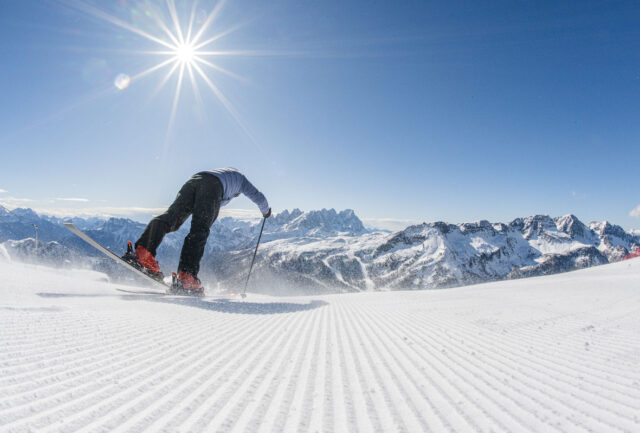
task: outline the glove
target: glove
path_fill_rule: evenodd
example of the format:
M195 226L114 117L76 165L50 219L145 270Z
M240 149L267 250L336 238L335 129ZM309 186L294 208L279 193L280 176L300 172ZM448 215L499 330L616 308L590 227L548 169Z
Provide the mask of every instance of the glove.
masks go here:
M265 214L263 214L263 217L266 219L270 217L272 213L271 210L271 208L269 208L268 212Z

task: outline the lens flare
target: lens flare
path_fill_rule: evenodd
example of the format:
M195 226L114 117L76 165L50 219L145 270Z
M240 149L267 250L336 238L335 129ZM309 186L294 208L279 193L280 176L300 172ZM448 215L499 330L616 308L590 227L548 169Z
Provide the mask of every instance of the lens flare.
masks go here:
M114 85L120 90L122 90L126 89L129 85L131 81L131 77L128 75L123 73L119 73L116 77L114 81Z

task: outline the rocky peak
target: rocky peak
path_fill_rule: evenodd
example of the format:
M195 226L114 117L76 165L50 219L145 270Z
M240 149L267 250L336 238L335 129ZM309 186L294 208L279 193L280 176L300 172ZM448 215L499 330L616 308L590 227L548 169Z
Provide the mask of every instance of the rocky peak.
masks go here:
M617 225L613 225L607 221L597 222L591 224L591 229L597 232L601 236L607 235L612 236L623 238L629 235L625 232L623 228Z
M524 219L522 218L517 218L508 223L508 227L518 231L522 232L524 227Z
M554 219L557 229L569 235L573 238L579 237L584 238L588 236L589 230L576 216L572 214L567 215L555 218Z
M525 239L531 239L532 237L541 235L545 233L545 231L553 230L557 229L555 222L547 215L534 215L524 219L522 231Z
M476 233L482 231L494 232L494 227L489 221L485 220L481 220L473 223L464 223L457 225L462 233L467 234Z
M12 211L8 212L12 215L20 219L27 220L35 220L39 219L39 218L38 214L33 211L32 209L28 208L17 208Z
M296 208L291 211L285 210L275 215L268 221L270 225L279 226L286 224L303 214L302 210Z
M126 226L132 226L130 225L136 226L141 224L127 218L109 218L102 227L102 230L108 231L115 228L119 229Z
M366 231L360 219L355 215L354 211L349 209L338 212L333 209L324 209L315 211L303 212L298 209L294 209L291 213L285 211L279 214L274 221L274 225L282 225L275 230L277 231L325 234L330 233L340 233L354 235L365 233Z

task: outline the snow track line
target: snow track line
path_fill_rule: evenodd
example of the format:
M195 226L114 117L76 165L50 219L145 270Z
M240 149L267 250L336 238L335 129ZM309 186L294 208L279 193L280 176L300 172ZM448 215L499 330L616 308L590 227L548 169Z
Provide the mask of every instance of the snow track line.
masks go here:
M180 425L178 431L204 431L213 418L217 416L221 418L221 410L230 410L226 407L229 402L229 398L234 396L236 390L240 387L245 386L246 377L253 377L257 363L264 362L266 350L276 341L285 334L279 332L292 319L284 315L265 321L269 323L275 320L277 326L269 326L263 322L263 331L270 331L266 337L260 340L258 344L253 346L249 345L245 350L252 352L250 356L239 357L240 362L231 363L225 370L220 371L216 378L219 383L211 384L210 387L216 386L212 389L205 390L201 395L200 402ZM248 341L242 337L241 341Z
M324 357L325 366L324 401L323 428L320 430L325 433L331 433L338 430L337 425L347 427L344 401L345 401L341 387L337 384L341 384L343 380L340 375L340 371L337 360L339 359L334 348L337 348L337 338L335 334L335 328L332 319L333 317L331 308L324 308L327 321L326 326L326 341Z
M389 374L388 383L397 388L398 400L409 406L413 416L407 413L403 414L404 422L413 422L408 431L456 431L461 432L468 429L469 424L458 424L454 430L449 421L445 419L441 411L437 409L430 400L428 393L424 392L423 388L416 385L415 379L419 374L419 369L412 365L407 369L407 363L395 356L396 351L390 349L391 342L385 329L377 324L375 318L366 318L355 312L352 317L359 322L360 330L368 329L380 331L369 333L372 338L368 338L370 345L376 349L377 357L384 366L383 370ZM366 335L362 335L363 342L367 339Z
M35 348L31 350L34 354L19 352L19 356L23 357L16 357L15 353L7 355L11 360L9 363L5 362L1 362L2 368L9 370L13 369L22 370L29 370L29 364L36 364L45 360L49 363L61 357L76 354L84 349L78 347L76 339L76 344L72 346L61 348L56 343L60 335L53 334L53 338L47 335L42 335L35 331L29 331L30 335L38 334L38 337L32 344ZM95 336L95 329L90 329L81 334L76 334L74 338L82 338L82 340L87 342L84 348L93 348L97 343L90 338ZM12 335L4 335L3 340L9 340L16 337ZM68 322L73 326L76 324L76 320ZM120 329L125 330L126 326L121 326ZM116 335L116 331L112 334Z
M219 333L224 337L213 352L221 355L214 361L209 358L211 350L197 362L192 363L192 368L187 369L190 376L182 378L184 371L178 372L171 377L170 389L162 393L153 403L149 403L145 411L136 409L136 413L127 419L125 423L117 427L117 430L129 431L128 427L135 426L131 431L142 431L167 419L168 416L177 416L186 408L183 401L192 396L192 389L196 389L209 380L209 373L222 365L234 356L235 351L241 344L238 340L234 340L235 334L231 337L224 333L224 329L209 328L209 333L215 335ZM190 344L196 346L203 343L191 340ZM215 337L211 345L219 340ZM234 320L229 323L237 326Z
M134 355L135 351L145 353L144 345L141 347L138 341L129 341L129 346L133 346L137 349L128 349L130 352L115 351L123 346L121 342L106 345L102 344L99 351L92 352L88 354L83 350L76 351L76 355L81 352L84 356L81 358L77 358L71 363L66 363L57 362L51 367L47 361L47 367L37 371L43 376L33 375L33 371L11 376L7 376L14 380L24 378L29 379L29 384L33 384L36 380L41 381L46 381L54 378L58 378L60 374L67 374L74 373L79 369L86 369L87 366L106 361L105 360L104 354L112 353L111 359L116 359L120 357L140 356L140 354ZM166 335L166 331L159 329L157 334ZM142 334L138 339L144 341L146 336ZM87 358L95 358L95 361L87 362ZM13 386L26 385L23 383L11 385ZM82 367L75 368L78 364ZM42 362L34 364L39 365L43 363ZM154 335L154 340L158 337ZM158 344L154 342L152 345Z
M96 403L112 396L114 385L110 382L114 382L119 385L136 382L142 374L139 372L130 372L125 369L121 369L118 373L125 375L121 376L115 373L109 375L109 383L102 383L90 385L85 385L79 389L76 389L66 392L58 398L43 399L43 403L49 399L50 403L38 409L37 419L42 423L42 420L46 421L52 418L55 419L55 413L61 410L71 410L75 413L79 413L86 409L94 409ZM22 422L29 422L31 427L34 424L33 420L26 418ZM130 366L128 370L134 370L137 368ZM35 423L39 427L38 420ZM17 420L10 423L15 424Z
M585 356L579 351L569 349L557 344L552 347L548 341L547 348L537 350L536 355L539 359L543 359L553 365L557 364L558 357L551 357L548 352L553 351L554 355L563 354L562 358L572 365L571 371L575 371L578 369L593 381L597 380L605 384L611 383L613 381L621 387L625 387L635 391L640 391L629 384L628 377L611 370L606 370L598 364L594 364L593 357ZM532 332L523 332L522 335L528 337L530 341L539 341L539 333ZM516 338L508 333L504 338L513 342ZM627 342L627 347L640 345L640 342L633 344L633 342ZM601 346L600 342L597 346Z
M344 431L348 430L350 425L352 430L358 431L357 415L355 403L353 402L352 393L348 392L350 390L349 379L346 369L346 362L339 325L335 311L336 306L328 311L331 325L331 338L333 351L331 355L332 371L332 383L331 394L333 398L333 411L334 415L333 422L334 427L332 431Z
M306 345L303 357L299 361L298 372L298 379L293 390L290 391L291 398L290 405L288 409L288 415L284 421L279 427L282 431L305 431L303 418L304 414L304 404L305 392L313 381L313 367L316 363L316 358L313 354L317 352L318 340L318 329L319 315L317 310L313 316L308 318L311 322L310 330L312 331L306 340Z
M367 373L372 376L371 384L375 385L370 392L375 393L378 407L376 413L385 415L381 418L389 423L386 425L382 424L382 431L397 431L402 432L415 431L419 424L415 423L411 412L406 411L406 406L398 407L394 401L401 401L408 398L405 393L396 394L393 390L392 380L385 379L382 373L372 355L376 355L376 359L381 356L379 351L372 353L374 349L378 349L373 344L367 333L362 333L361 324L354 319L354 311L349 311L345 315L347 327L349 331L352 344L356 344L362 348L360 355L362 358L362 365L365 365ZM374 324L368 324L370 327Z
M599 364L593 364L593 353L589 356L585 356L583 351L572 351L563 345L552 345L553 339L547 338L543 348L536 348L536 356L540 358L544 357L549 359L553 364L557 364L557 358L550 358L549 352L556 354L560 352L567 354L567 361L574 364L576 368L587 369L583 372L590 377L601 375L604 383L608 383L612 381L612 376L618 376L625 382L618 384L631 388L628 384L628 377L619 375L614 371L599 368ZM512 346L522 348L522 336L519 334L516 336L512 329L507 333L500 334L493 330L480 326L479 330L481 333L485 331L501 342L508 340L513 342ZM540 341L541 330L527 330L522 332L528 337L526 341L531 342ZM563 337L574 332L568 333L559 331L555 333ZM536 321L536 323L553 322L550 318L544 320ZM581 322L579 327L584 328L585 323ZM564 319L573 315L563 315ZM523 325L518 328L524 328Z
M488 428L494 430L501 424L492 422L490 426L481 426L477 421L486 418L486 412L479 407L475 411L472 404L471 408L474 413L470 415L463 411L459 411L457 403L465 400L466 396L444 371L434 366L434 359L428 358L423 358L416 360L416 354L398 342L407 340L405 335L387 322L374 317L371 321L372 325L379 330L373 334L386 337L387 345L395 345L396 349L387 351L393 358L395 352L403 353L406 357L405 365L402 369L413 382L420 382L421 375L426 383L422 383L421 387L429 391L423 391L422 395L426 403L433 411L432 422L439 426L432 431L440 431L444 430L456 432L473 431L481 431ZM395 357L396 361L401 364L400 358ZM390 334L396 332L395 337ZM380 324L385 322L385 327ZM380 325L376 325L379 321Z
M257 432L269 422L268 412L273 405L274 396L278 387L283 381L278 379L282 379L291 368L289 364L294 355L295 343L307 336L311 329L311 321L306 318L301 314L297 314L295 321L288 326L294 329L291 333L288 328L284 332L288 334L286 339L278 347L274 347L274 351L279 352L270 369L264 369L261 373L263 376L263 380L255 389L254 396L246 407L242 416L238 417L234 429L238 431L246 431Z
M593 320L573 320L575 321L564 320L576 316L576 314L565 314L565 315L528 322L511 328L508 333L499 334L501 338L506 338L513 339L514 329L520 335L525 335L531 338L532 341L540 341L539 337L541 329L528 329L533 326L542 325L562 319L564 324L576 323L573 330L569 332L563 329L559 329L552 335L558 339L564 338L569 335L576 334L580 335L579 332L585 328L585 322L592 324ZM593 356L586 356L582 353L570 350L561 345L556 345L552 346L549 344L545 347L554 354L561 352L566 353L569 359L576 364L577 367L584 368L584 363L591 363ZM636 337L634 342L629 341L628 338L621 342L620 347L626 350L631 343L635 346L640 345L640 340ZM614 372L610 371L600 370L603 375L607 376L607 382L611 375L618 375ZM624 315L637 314L640 318L640 309L636 309ZM597 344L600 346L618 347L608 344L606 341ZM497 332L487 328L487 332L495 334ZM597 372L597 366L588 366ZM546 355L545 350L539 350L540 354ZM619 377L623 379L628 379L624 376ZM580 360L582 362L575 363L576 360Z
M576 375L570 375L571 371L575 372L582 365L578 365L573 369L554 362L542 362L537 359L532 359L528 353L522 353L521 346L519 350L509 349L509 345L501 344L499 350L510 355L503 355L508 359L516 360L520 364L528 364L532 371L537 371L542 376L550 376L554 381L560 382L569 387L575 387ZM620 390L610 387L608 381L603 381L598 384L591 383L595 391L601 391L605 390L611 393L621 394ZM487 338L478 339L469 337L468 340L473 344L480 345L486 351L491 352L496 345L489 345L482 342ZM628 406L628 403L611 398L610 400L616 403L616 406ZM640 402L640 392L636 397L622 392L622 394L630 398L637 398ZM581 379L581 384L590 382L586 378L588 373ZM571 359L567 359L567 365L576 363ZM631 405L630 410L638 410ZM550 374L549 370L556 374ZM535 340L529 340L530 342Z
M554 428L549 425L541 425L514 399L517 395L508 396L489 385L490 382L474 380L477 373L464 356L457 359L447 359L446 355L456 347L447 344L446 340L440 340L435 337L430 337L433 341L424 345L411 345L416 349L414 353L435 370L435 374L430 374L431 377L441 376L462 395L457 401L467 401L476 406L479 412L474 418L478 422L483 419L493 425L476 426L473 430L483 430L488 429L508 432L513 431L528 431L532 425L539 425L531 430L536 431L550 431ZM396 332L396 337L401 337L403 333L390 327L391 332ZM526 421L517 417L514 412L526 415ZM447 348L438 352L431 350L432 347ZM448 404L453 405L455 400L451 399ZM500 418L490 414L501 414ZM468 385L477 382L476 386ZM443 386L441 392L447 388Z
M114 360L124 357L124 361L116 361L115 365L122 363L130 363L138 358L147 357L149 348L157 345L155 335L150 343L147 338L146 345L143 345L138 342L134 342L135 349L138 353L132 352L115 351L122 343L115 343L110 346L104 352L113 354L111 358L100 356L103 352L91 356L96 359L88 363L86 356L68 365L75 367L77 363L81 367L62 370L70 379L54 381L52 380L59 377L60 372L52 373L48 376L38 378L39 381L45 381L44 385L35 388L31 387L22 391L12 390L11 394L14 399L22 394L33 395L37 390L39 398L43 398L42 391L50 387L59 386L64 385L71 381L76 382L88 377L104 368L102 364L110 365L109 369L114 370ZM26 377L28 381L27 386L37 384L33 377ZM99 367L81 374L81 370L87 370L87 366L94 366L95 364ZM174 329L173 336L180 336L181 332ZM160 333L167 337L171 337L171 334L167 334L160 329ZM46 380L54 382L50 384L46 384ZM25 387L24 383L13 385L16 386L21 385ZM133 346L130 340L128 347ZM14 403L14 407L19 406Z
M274 395L281 395L279 401L283 401L285 384L293 383L291 378L303 360L299 362L293 362L294 356L291 341L284 341L275 365L279 365L275 371L263 373L268 380L257 387L258 393L263 399L251 402L251 407L247 409L244 419L240 418L236 426L239 431L279 431L272 426L281 414L289 410L273 405L273 399ZM299 327L294 338L298 341L308 341L313 333L316 316L319 312L315 311L312 317L300 318L303 325ZM283 403L288 405L290 400ZM281 374L277 377L276 371ZM297 386L296 391L301 388Z
M473 352L465 351L460 348L460 345L444 345L445 349L442 350L449 356L451 365L458 365L458 370L462 372L466 370L469 374L476 375L474 371L476 367L475 362L472 358L475 356ZM513 403L523 398L528 399L533 398L525 391L516 389L508 390L511 386L507 388L503 387L501 391L494 389L492 393L497 396L510 394ZM505 379L509 377L508 373L501 370L497 370L505 377L499 377L493 376L491 381L482 381L482 383L493 383L497 385L501 384ZM538 406L542 405L541 409L550 410L540 400L532 399L531 402ZM451 358L451 353L459 355L457 358ZM522 406L526 408L527 404L516 404L516 407ZM426 347L433 345L433 342L425 346ZM546 429L554 428L551 426L547 426ZM435 340L436 344L443 344ZM484 370L488 370L485 365ZM429 340L433 339L430 335ZM459 361L463 361L462 365ZM415 318L413 323L415 324ZM513 368L513 366L508 367Z
M318 323L323 314L323 309L318 310L318 309L309 314L312 317L306 317L305 320L309 325L307 329L307 342L311 338L317 338L318 333L316 332ZM302 394L299 399L295 397L295 392L294 394L293 401L303 402L303 398L306 393L304 382L308 385L309 384L309 380L313 374L309 367L312 367L315 363L315 357L308 360L312 363L306 367L309 369L305 370L303 364L302 377L303 381L299 382L296 391L297 392L302 388ZM306 415L303 404L302 407L297 407L295 412L291 418L294 418ZM311 335L315 335L315 337L311 337ZM312 347L310 343L308 347Z
M119 424L125 422L131 415L136 414L132 406L148 404L150 399L156 399L150 396L152 392L159 394L169 391L172 379L181 374L191 371L202 364L190 364L191 359L181 359L178 363L164 368L159 372L143 377L141 381L135 381L140 384L118 392L101 399L97 403L83 409L67 419L65 423L78 431L93 431L98 424L102 424L104 430L111 430L109 423L113 423L116 419ZM201 355L203 359L207 361L205 349L192 353L196 356Z
M294 423L289 415L293 412L295 417L298 408L294 405L297 403L296 396L299 400L299 390L302 389L298 386L300 378L306 379L302 373L310 360L309 357L310 346L308 343L313 335L318 316L314 315L311 317L307 317L305 321L306 327L304 337L300 340L307 343L303 347L299 347L297 355L291 364L290 371L286 380L283 380L283 387L278 390L281 396L280 405L274 408L276 412L271 420L266 416L270 431L276 432L281 431L286 431L285 427L288 422L291 427Z
M341 355L340 363L343 368L342 376L346 379L344 383L343 391L347 399L351 412L349 420L353 425L354 429L359 432L367 432L376 431L376 426L379 430L376 417L371 418L371 403L366 401L366 389L367 385L360 376L352 344L346 345L345 339L339 338L339 348ZM336 311L336 333L341 336L346 335L346 331L343 314L336 304L334 308Z
M535 381L513 369L513 365L507 364L497 358L495 362L500 362L508 367L511 373L507 373L499 368L495 370L501 372L503 376L511 375L514 378L519 377L520 383L528 385L526 391L514 389L514 396L519 396L528 398L532 398L530 391L535 389L541 398L535 402L542 405L546 406L546 410L551 412L555 410L542 402L548 398L549 394L560 393L563 395L556 395L553 400L557 404L563 405L572 412L580 412L582 417L590 418L606 429L603 431L613 431L617 430L622 431L613 424L595 416L592 412L608 412L616 417L620 421L626 422L623 415L617 414L610 409L605 409L594 403L587 402L573 394L562 390L540 381ZM477 365L468 351L462 351L459 345L449 347L449 353L456 353L460 360L468 361L476 369L486 375L493 376L495 384L503 382L492 373L493 369L487 369L487 365ZM590 407L588 409L580 410L575 406L571 406L564 402L576 398L580 399ZM483 352L484 361L492 362L493 357ZM585 428L584 426L576 425L576 427ZM426 340L431 337L421 337ZM474 341L467 337L468 341ZM544 391L539 388L545 387Z
M357 311L351 311L348 319L354 324L353 328L364 347L371 349L364 352L382 388L385 392L385 400L390 409L398 431L424 431L430 429L429 425L416 406L414 401L417 397L412 388L407 382L403 382L397 373L399 366L387 357L386 347L380 344L381 337L379 333L369 331L376 329L377 324L373 321L362 320ZM422 406L428 403L421 401ZM377 364L382 364L378 369ZM444 429L444 425L439 426Z
M128 381L132 383L138 383L148 371L153 370L164 365L168 369L171 359L180 357L179 350L189 348L190 341L187 342L176 346L174 351L170 356L166 356L166 352L162 350L158 351L154 357L149 357L146 364L152 366L141 369L135 364L129 365L128 367L113 371L108 367L109 373L101 377L101 381L97 383L90 382L77 389L64 392L63 396L53 399L53 396L38 401L39 406L45 406L40 408L37 416L39 420L46 419L47 414L53 414L70 406L76 414L82 413L83 405L87 410L96 408L91 399L104 394L104 398L111 398L123 392L127 392L128 388L121 385ZM116 388L122 389L114 394L112 388L114 388L113 380L119 385ZM9 425L17 424L24 416L14 420ZM83 392L83 388L90 388L90 392ZM22 422L33 422L29 417ZM159 358L163 359L163 361L155 361ZM160 373L152 373L152 377ZM45 404L50 401L49 408ZM68 397L64 402L64 396ZM33 410L33 405L31 409L31 415ZM103 401L102 397L99 401Z
M312 362L312 369L310 373L311 378L315 379L310 385L305 392L306 397L303 412L305 416L303 421L307 431L312 431L319 432L325 430L327 407L332 403L324 397L327 393L327 351L328 329L328 309L324 307L321 311L321 319L318 330L317 342Z
M521 364L530 366L531 370L544 374L553 373L553 377L558 381L570 386L575 387L578 376L580 377L580 384L584 389L588 389L594 393L599 392L606 391L611 394L615 394L640 401L640 390L636 389L629 385L613 381L611 377L617 375L613 372L609 373L608 371L598 368L592 366L593 361L585 362L576 362L579 360L568 357L555 359L555 363L546 358L548 357L536 356L535 358L526 353L517 353L505 345L502 350L509 353L511 358L518 357ZM611 401L614 401L618 405L628 406L628 403L610 396ZM558 359L563 359L567 361L565 365L558 363ZM627 391L636 391L636 395L632 395ZM605 378L599 378L601 373Z
M282 332L282 328L286 330L293 326L291 319L292 318L288 318L282 322L282 325L277 328L269 327L265 327L272 332ZM206 393L206 389L202 391L198 397L199 401L198 407L203 407L202 411L205 412L206 410L206 406L204 406L209 395L215 391L207 392ZM232 370L239 365L240 359L246 358L246 355L243 355L233 362L230 368ZM178 425L174 421L173 423L165 427L165 430L173 430L178 429ZM208 384L207 383L208 387L212 387L217 383L222 380L225 376L221 374L221 376L215 378L217 382ZM193 416L192 412L190 412L185 414L185 419L194 417ZM250 346L245 349L251 351L252 348ZM298 315L295 317L302 317L304 316ZM179 422L182 424L184 420ZM244 344L246 347L246 342Z
M283 423L282 418L288 414L289 408L291 403L290 392L288 392L299 376L299 372L303 361L303 351L299 350L296 352L293 346L282 360L280 366L277 370L279 376L274 376L273 381L270 385L265 398L269 398L261 406L261 410L255 415L251 422L252 427L255 426L255 430L251 427L249 431L264 432L276 432L281 430L275 426L279 423ZM313 331L313 327L314 321L307 317L300 317L300 322L298 331L295 338L299 341L308 341Z
M136 321L129 319L130 323L122 324L122 320L112 322L118 324L114 328L107 320L106 322L101 318L91 317L92 322L87 323L86 318L75 318L62 323L56 323L56 332L43 334L41 329L29 330L28 333L34 341L29 343L39 349L32 349L37 355L27 355L27 358L16 358L13 356L15 363L20 363L19 368L30 363L36 363L44 359L49 363L61 356L80 352L86 348L91 349L98 344L95 340L96 332L108 329L107 335L101 335L101 340L103 341L121 336L125 333L129 334L131 329L135 329L135 325ZM68 346L60 347L61 332L58 328L64 329L69 328L74 329L76 332L73 336L73 342ZM89 328L78 334L77 331L82 329L77 326L78 323L82 323L84 328ZM166 332L162 327L157 326L157 333ZM48 352L42 348L53 348ZM29 359L29 357L34 357L37 359ZM66 334L64 338L70 338Z
M172 414L175 416L187 409L184 401L189 399L195 389L209 383L212 379L220 376L224 366L234 362L245 352L246 348L238 353L237 349L242 346L242 340L235 335L220 333L226 337L213 352L210 346L218 340L214 335L208 345L193 339L188 342L195 346L203 346L202 350L206 353L198 360L192 361L199 356L189 356L186 360L190 367L176 371L166 379L160 393L142 395L129 401L125 404L114 411L119 415L120 422L118 425L109 425L102 421L103 427L111 431L140 431L147 430L163 421L170 421L167 417ZM255 326L249 337L261 338L266 334L266 330ZM223 356L216 359L212 357L212 353L217 353ZM209 328L208 334L216 334L215 329ZM147 419L155 420L150 425ZM159 400L155 394L163 396ZM87 425L86 431L91 431Z
M260 387L264 378L272 364L277 362L282 354L281 349L290 337L289 333L281 330L296 326L298 320L304 320L304 314L299 317L289 317L277 333L272 333L272 337L258 348L253 358L249 358L237 369L236 382L230 382L223 388L226 393L219 397L221 408L216 414L208 413L206 419L201 419L202 431L228 431L235 428L237 422L243 417L250 417L246 412L249 403L256 398L256 392Z
M49 335L40 333L40 330L32 329L22 331L27 335L38 334L38 339L31 338L20 343L8 344L2 349L7 352L0 359L0 364L4 368L19 367L27 363L43 359L49 359L51 354L65 352L72 352L78 350L78 341L74 340L66 343L59 341L60 335L55 333ZM17 333L5 333L0 338L3 341L12 341L21 337L16 336ZM95 335L95 330L88 330L83 334L88 335ZM120 333L120 329L109 332L115 335ZM52 348L52 352L45 352L42 348ZM57 340L57 344L46 343ZM76 337L84 337L84 335L76 334ZM120 327L125 330L125 325ZM69 323L74 323L70 320ZM95 342L90 343L95 345Z

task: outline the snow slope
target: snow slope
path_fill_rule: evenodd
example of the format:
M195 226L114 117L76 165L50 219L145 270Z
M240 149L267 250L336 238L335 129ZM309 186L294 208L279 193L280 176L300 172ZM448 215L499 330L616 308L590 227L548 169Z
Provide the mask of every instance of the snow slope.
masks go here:
M250 432L312 431L335 432L636 432L640 431L640 258L564 274L434 291L388 292L280 298L251 295L246 302L174 298L156 298L120 293L97 272L64 271L0 261L3 278L0 290L0 432L141 432L245 431Z

